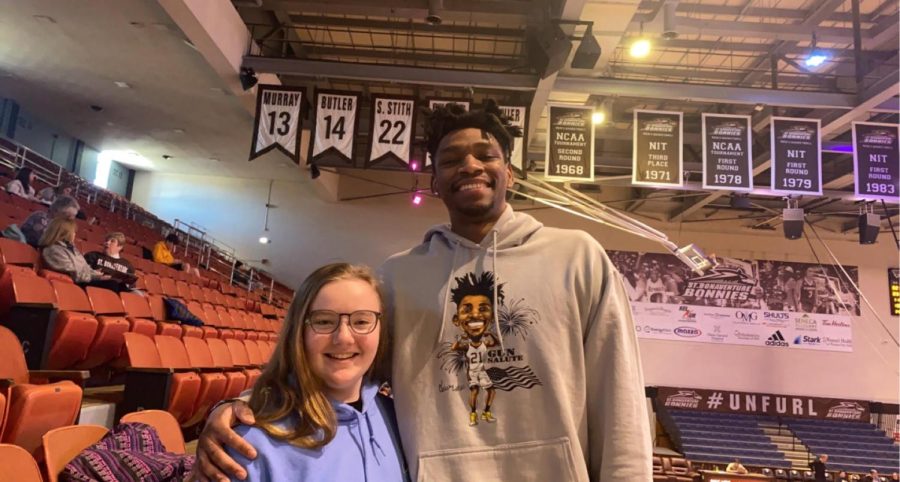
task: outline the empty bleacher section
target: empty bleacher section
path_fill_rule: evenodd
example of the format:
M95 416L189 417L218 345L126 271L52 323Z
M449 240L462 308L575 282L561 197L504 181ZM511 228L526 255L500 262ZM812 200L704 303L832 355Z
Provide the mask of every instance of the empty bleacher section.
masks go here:
M0 137L0 176L10 176L14 169L23 165L35 166L43 184L71 186L88 221L79 220L75 244L83 252L101 249L107 232L124 232L127 244L121 255L135 266L139 291L118 293L100 288L75 284L68 275L43 269L38 250L16 240L0 238L0 435L0 444L17 444L40 461L43 435L74 423L100 422L108 427L125 413L148 409L166 409L187 434L195 435L211 407L221 399L233 397L253 385L272 353L292 292L274 281L268 274L251 270L241 271L232 251L222 252L194 229L175 229L120 197L90 185L30 151ZM168 232L177 232L182 242L176 255L199 267L200 275L179 271L145 258L147 251ZM0 191L0 230L10 224L21 224L30 213L46 209L44 205ZM182 303L195 319L167 308L167 298Z
M791 469L791 463L762 428L760 422L770 422L772 417L660 408L658 416L678 449L684 453L685 457L696 463L704 463L723 467L737 457L747 466L780 468Z
M834 470L863 473L875 469L884 474L900 471L900 446L873 425L864 422L785 418L783 421L792 432L804 443L813 454L829 454L829 467Z

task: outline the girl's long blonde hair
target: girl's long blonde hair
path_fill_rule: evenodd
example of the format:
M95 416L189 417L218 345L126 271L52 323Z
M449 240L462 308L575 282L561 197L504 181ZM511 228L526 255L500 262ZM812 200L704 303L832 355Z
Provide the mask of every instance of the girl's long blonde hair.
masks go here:
M369 283L376 291L383 305L383 295L376 277L370 268L346 263L336 263L320 267L303 282L296 292L285 319L274 353L254 386L249 404L256 418L256 424L274 438L307 449L323 447L334 438L336 431L336 417L330 401L323 391L323 382L311 371L304 345L304 323L308 315L311 304L323 286L334 281L356 279ZM388 332L382 319L378 327L380 337L374 362L367 372L366 377L378 381L384 380L384 358L387 352ZM293 422L286 425L274 423L293 415Z
M77 227L76 222L63 216L57 216L48 225L40 239L38 245L42 248L52 245L62 240L69 241L76 231Z

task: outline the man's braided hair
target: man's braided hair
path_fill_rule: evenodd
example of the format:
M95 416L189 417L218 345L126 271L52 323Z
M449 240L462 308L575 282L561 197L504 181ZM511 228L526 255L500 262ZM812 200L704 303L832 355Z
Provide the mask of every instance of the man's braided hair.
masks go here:
M426 117L425 130L427 150L432 159L436 159L436 155L440 142L445 136L454 131L467 128L480 129L485 140L491 137L496 139L504 153L506 162L510 160L515 137L522 137L522 131L520 127L512 125L509 118L503 115L495 101L491 99L487 99L482 110L466 111L462 104L450 103L432 110L425 110ZM432 163L434 167L437 163Z

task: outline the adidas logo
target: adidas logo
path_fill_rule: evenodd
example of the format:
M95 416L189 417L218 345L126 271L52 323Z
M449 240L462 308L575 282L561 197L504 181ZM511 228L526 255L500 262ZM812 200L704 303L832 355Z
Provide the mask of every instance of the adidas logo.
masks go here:
M779 329L766 340L765 344L768 346L772 346L789 347L789 343L785 339Z

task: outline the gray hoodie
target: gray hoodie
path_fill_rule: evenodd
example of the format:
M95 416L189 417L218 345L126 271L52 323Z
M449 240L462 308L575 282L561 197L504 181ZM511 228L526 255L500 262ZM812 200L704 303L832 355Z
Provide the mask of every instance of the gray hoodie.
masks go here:
M393 335L392 381L400 431L413 481L650 481L652 448L639 355L629 304L620 277L600 245L585 232L544 227L531 216L507 209L480 245L455 235L446 224L429 230L422 245L391 257L382 268ZM494 392L489 417L483 414L490 392ZM470 419L473 390L476 404L475 425Z

